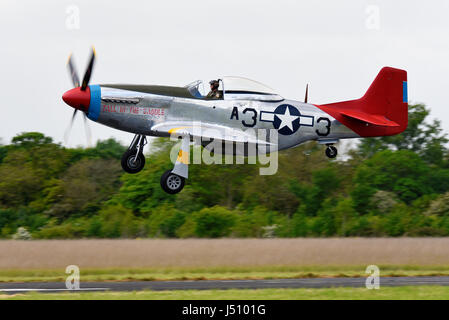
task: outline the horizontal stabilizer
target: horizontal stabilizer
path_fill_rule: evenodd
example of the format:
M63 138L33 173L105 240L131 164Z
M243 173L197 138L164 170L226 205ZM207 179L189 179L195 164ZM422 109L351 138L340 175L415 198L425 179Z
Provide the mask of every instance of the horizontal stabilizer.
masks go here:
M392 127L396 127L400 126L399 124L395 122L388 119L383 115L370 114L356 110L339 110L340 114L344 115L344 116L365 122L371 124L379 126Z

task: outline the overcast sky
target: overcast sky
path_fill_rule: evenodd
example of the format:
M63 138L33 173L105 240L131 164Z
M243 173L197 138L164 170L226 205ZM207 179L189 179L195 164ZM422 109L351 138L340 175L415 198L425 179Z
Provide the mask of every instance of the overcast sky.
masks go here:
M62 141L73 110L62 102L61 95L72 86L66 67L67 56L73 51L80 76L83 76L91 44L96 46L97 59L91 83L126 83L184 85L197 79L209 79L227 75L243 76L257 80L273 88L286 98L302 100L306 83L310 83L309 102L319 104L361 97L383 65L406 69L408 73L410 102L424 102L431 108L432 116L441 120L445 131L449 132L449 110L446 93L449 87L449 1L374 0L318 1L228 1L136 1L42 1L0 0L0 104L2 112L0 119L0 136L5 144L18 133L25 131L39 131L53 137L55 141ZM114 137L128 145L133 135L89 121L94 141ZM78 117L68 145L87 145L82 118Z

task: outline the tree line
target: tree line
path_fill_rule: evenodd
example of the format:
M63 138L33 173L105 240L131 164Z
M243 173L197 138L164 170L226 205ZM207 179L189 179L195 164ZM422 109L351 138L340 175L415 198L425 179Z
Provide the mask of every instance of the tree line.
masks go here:
M128 238L161 237L168 238L207 237L268 237L395 236L449 236L449 151L446 145L448 140L438 120L429 121L429 109L423 104L409 105L409 125L405 132L397 136L363 139L350 150L347 157L330 160L325 157L323 147L311 142L296 148L279 152L279 168L277 174L269 176L259 175L259 164L231 165L191 165L187 185L181 193L173 196L161 190L159 180L162 173L172 167L169 156L173 143L166 139L156 139L147 151L146 168L134 176L123 172L119 160L127 148L113 139L99 141L94 148L66 148L39 132L20 133L7 145L0 145L0 238Z

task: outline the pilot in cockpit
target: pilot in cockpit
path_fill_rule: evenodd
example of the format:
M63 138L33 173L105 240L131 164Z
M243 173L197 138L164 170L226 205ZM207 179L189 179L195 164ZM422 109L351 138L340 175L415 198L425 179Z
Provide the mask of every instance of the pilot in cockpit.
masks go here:
M221 99L222 97L222 93L218 90L219 86L219 80L212 80L208 83L210 84L210 89L211 91L207 94L206 98L213 99Z

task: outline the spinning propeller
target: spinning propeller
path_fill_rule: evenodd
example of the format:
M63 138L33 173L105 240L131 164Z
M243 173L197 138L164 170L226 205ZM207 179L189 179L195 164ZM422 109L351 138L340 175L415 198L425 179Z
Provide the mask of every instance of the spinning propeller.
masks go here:
M95 60L95 50L93 47L88 66L84 74L81 86L75 64L71 54L69 57L67 64L74 88L64 93L62 98L66 103L74 108L74 111L69 126L64 135L64 140L66 145L76 116L78 110L83 111L83 116L86 135L88 146L91 146L91 135L90 128L87 122L87 118L86 114L88 111L90 103L90 89L88 85L90 80Z

